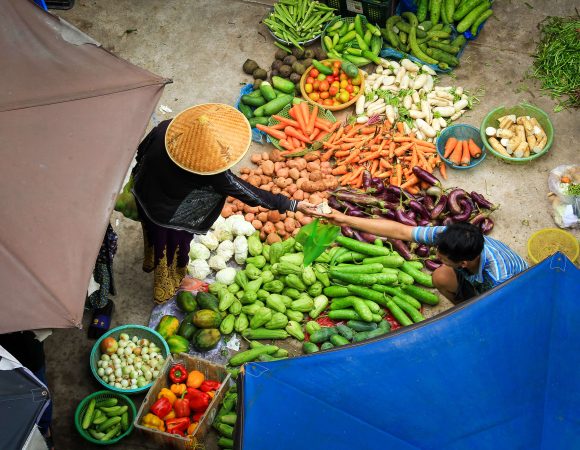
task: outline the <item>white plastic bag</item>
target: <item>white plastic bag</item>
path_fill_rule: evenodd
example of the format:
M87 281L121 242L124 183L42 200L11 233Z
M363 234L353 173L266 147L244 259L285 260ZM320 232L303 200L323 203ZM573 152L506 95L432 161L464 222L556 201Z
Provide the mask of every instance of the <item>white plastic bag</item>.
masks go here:
M580 165L562 165L553 169L550 173L548 179L548 185L550 192L548 195L552 203L554 218L557 225L562 228L568 228L580 226L580 196L569 195L568 188L571 184L580 184Z

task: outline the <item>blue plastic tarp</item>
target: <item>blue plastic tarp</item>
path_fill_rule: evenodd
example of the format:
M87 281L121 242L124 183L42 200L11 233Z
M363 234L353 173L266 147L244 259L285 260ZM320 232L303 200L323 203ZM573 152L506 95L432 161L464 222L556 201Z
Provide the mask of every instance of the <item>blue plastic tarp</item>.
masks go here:
M557 254L486 294L451 309L436 317L369 342L317 354L268 363L248 363L240 381L240 405L237 442L238 448L257 450L263 449L404 450L420 449L489 450L555 450L580 449L580 271L561 254Z

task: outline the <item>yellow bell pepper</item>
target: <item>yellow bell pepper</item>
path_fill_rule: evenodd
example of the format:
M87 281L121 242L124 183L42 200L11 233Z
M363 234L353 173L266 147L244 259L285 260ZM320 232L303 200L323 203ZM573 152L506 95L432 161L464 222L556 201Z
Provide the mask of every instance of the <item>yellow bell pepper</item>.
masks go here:
M146 427L162 431L163 431L164 433L165 429L164 421L153 414L149 413L144 416L142 420L142 424Z
M164 417L163 418L164 421L176 418L175 412L173 409Z
M207 393L211 398L215 398L214 397L216 393L216 391L208 391Z
M187 388L186 384L181 383L179 384L172 384L170 387L171 392L173 392L177 397L181 397L181 396L185 391L186 393Z
M174 405L173 404L177 398L175 394L169 389L165 388L162 388L159 393L157 397L157 399L159 399L163 397L167 398L172 405Z
M194 432L198 424L198 422L192 422L187 429L187 435L192 435Z

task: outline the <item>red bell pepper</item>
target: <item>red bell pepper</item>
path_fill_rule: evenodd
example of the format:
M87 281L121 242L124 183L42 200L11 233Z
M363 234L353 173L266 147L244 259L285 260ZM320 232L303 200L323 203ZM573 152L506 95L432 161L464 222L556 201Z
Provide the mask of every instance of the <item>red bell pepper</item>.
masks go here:
M217 381L213 380L207 380L203 381L199 388L202 392L206 392L213 391L211 390L217 391L221 385L221 383Z
M192 422L199 422L201 418L205 413L206 412L196 412L192 417Z
M172 409L172 405L170 401L165 397L161 397L150 407L150 412L154 414L161 419L168 415Z
M166 431L171 434L177 434L181 436L185 436L185 433L191 422L190 421L189 417L181 417L179 418L172 419L165 422L166 427Z
M187 393L184 397L189 400L189 406L192 411L197 412L204 412L207 408L211 400L211 398L208 394L197 389L188 387L187 389Z
M184 382L187 378L188 374L186 369L184 365L179 363L172 366L169 372L169 377L172 382L176 384Z
M189 399L185 398L184 397L186 393L187 392L184 392L181 397L176 400L173 405L174 410L177 418L182 417L188 417L191 413L190 407L189 404Z

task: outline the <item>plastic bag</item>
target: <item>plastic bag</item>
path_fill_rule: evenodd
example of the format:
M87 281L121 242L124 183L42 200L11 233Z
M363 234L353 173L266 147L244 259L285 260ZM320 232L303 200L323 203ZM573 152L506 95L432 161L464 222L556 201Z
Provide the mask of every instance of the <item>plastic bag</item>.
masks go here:
M340 227L329 224L325 224L321 225L318 218L308 224L302 227L296 237L296 241L303 245L304 261L304 267L308 266L325 251L328 246L332 244L340 232Z
M554 219L557 225L562 228L568 228L580 226L580 196L570 195L567 190L571 184L580 185L580 165L562 165L553 169L550 173L548 179L548 185L550 192L548 195L552 203Z

